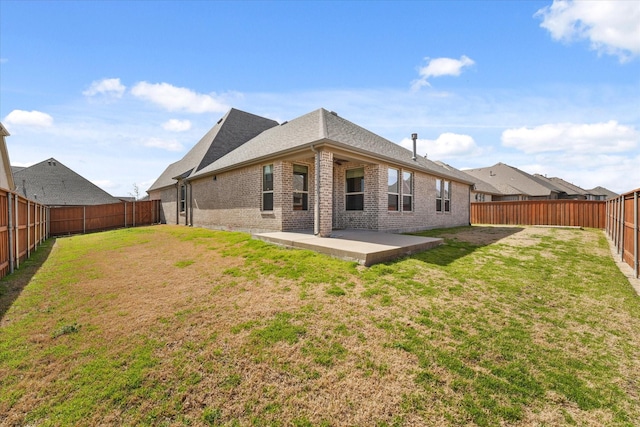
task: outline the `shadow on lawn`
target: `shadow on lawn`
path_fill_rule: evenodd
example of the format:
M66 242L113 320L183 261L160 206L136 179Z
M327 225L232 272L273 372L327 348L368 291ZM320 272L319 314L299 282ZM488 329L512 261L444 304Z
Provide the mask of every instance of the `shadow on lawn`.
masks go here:
M524 229L520 227L480 226L470 226L445 229L435 229L413 234L418 236L437 237L445 239L444 244L432 249L412 255L411 258L432 264L443 266L447 265L458 259L470 254L479 248L493 244L503 239L513 235Z
M52 237L41 244L36 251L32 252L31 257L21 263L19 268L14 270L14 273L6 276L0 280L0 322L3 320L6 313L14 302L20 295L22 291L31 280L42 265L47 259L54 245L56 238Z

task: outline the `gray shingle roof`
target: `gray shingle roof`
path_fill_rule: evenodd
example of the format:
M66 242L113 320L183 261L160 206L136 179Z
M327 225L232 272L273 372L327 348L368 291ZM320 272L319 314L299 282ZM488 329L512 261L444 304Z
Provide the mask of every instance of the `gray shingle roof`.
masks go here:
M160 176L147 191L152 191L176 184L175 178L187 178L267 129L279 125L276 121L232 108L202 138L182 159L168 166Z
M550 183L527 173L521 170L503 163L499 163L490 167L464 170L464 172L470 175L488 183L497 189L504 195L524 195L538 197L547 197L554 193L559 193L560 191Z
M313 145L325 143L385 161L424 171L434 175L470 184L469 177L454 168L446 168L441 165L420 156L414 161L412 152L341 117L322 108L265 131L228 154L215 161L210 165L191 175L191 178L208 175L248 164L262 161L276 156L306 149L310 150Z
M490 184L480 179L469 174L466 174L465 171L458 171L466 175L468 181L472 182L474 185L474 191L495 195L501 195L502 193L496 188ZM452 168L452 166L440 161L435 161L439 164L446 168Z
M118 203L119 200L53 158L51 158L34 165L14 171L14 179L16 186L16 191L21 195L27 198L49 206L76 205L92 205Z
M546 180L556 187L560 191L565 193L568 195L586 195L587 191L578 186L557 177L546 178L545 176L538 174L533 175L538 178Z
M606 188L599 186L589 190L586 190L588 194L595 195L606 196L607 199L611 199L617 197L619 194L612 191Z

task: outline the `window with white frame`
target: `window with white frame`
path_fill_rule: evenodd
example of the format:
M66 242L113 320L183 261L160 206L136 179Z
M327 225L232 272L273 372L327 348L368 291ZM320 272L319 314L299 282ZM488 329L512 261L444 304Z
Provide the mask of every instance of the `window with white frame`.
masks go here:
M293 210L308 210L308 167L301 165L293 165Z
M450 200L450 194L451 182L447 180L436 179L436 212L450 212L451 205Z
M413 211L413 173L405 171L403 171L402 176L402 211Z
M450 200L450 196L451 182L447 180L443 180L443 190L444 208L444 212L450 212L451 205Z
M399 211L399 185L398 180L399 172L397 169L389 168L388 171L388 211Z
M273 199L273 165L263 165L262 188L262 211L272 211L274 206Z
M356 169L351 169L346 171L346 195L345 206L346 210L359 211L364 210L364 168L358 168Z
M180 212L185 212L186 208L186 185L182 184L180 187Z

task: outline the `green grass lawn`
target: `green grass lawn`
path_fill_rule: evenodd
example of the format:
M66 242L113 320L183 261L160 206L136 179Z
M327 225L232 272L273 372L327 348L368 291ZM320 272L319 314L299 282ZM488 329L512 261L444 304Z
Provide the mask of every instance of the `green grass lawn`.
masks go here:
M254 240L246 234L173 226L154 226L63 238L45 243L18 271L0 282L0 425L96 425L347 426L515 425L640 426L640 299L614 263L603 231L550 228L466 227L425 232L421 235L445 238L445 244L429 251L367 268L307 251L285 249Z

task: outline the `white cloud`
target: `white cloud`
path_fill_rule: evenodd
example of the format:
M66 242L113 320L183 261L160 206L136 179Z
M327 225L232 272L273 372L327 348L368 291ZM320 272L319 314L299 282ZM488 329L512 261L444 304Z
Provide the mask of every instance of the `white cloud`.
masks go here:
M452 76L459 76L462 72L463 68L473 65L475 62L464 54L460 59L444 58L439 58L431 59L427 65L419 69L420 78L412 82L412 89L417 90L424 86L431 86L428 81L431 77Z
M582 39L590 40L591 48L601 53L618 56L621 62L629 61L632 57L640 54L640 2L632 0L626 1L568 1L554 0L553 4L538 10L535 16L542 16L541 26L549 31L554 39L566 42Z
M53 117L46 113L35 111L13 110L5 117L4 121L9 124L42 127L50 127L53 123Z
M635 128L618 124L617 121L612 120L607 122L588 124L560 123L554 124L546 124L531 128L524 127L515 129L508 129L503 132L501 138L503 146L516 148L526 153L535 153L555 151L565 151L573 153L603 153L622 152L634 149L640 142L640 133Z
M165 108L169 111L184 111L194 113L217 112L224 112L229 108L226 104L218 99L215 94L199 94L187 88L177 87L167 83L154 84L143 81L138 83L131 89L131 93L135 96L152 102Z
M117 184L110 180L106 179L104 180L95 180L91 182L102 189L112 189L117 187Z
M82 92L84 96L94 96L99 94L119 98L125 93L126 87L121 83L119 78L111 78L92 82L92 83L88 89Z
M416 150L419 156L423 156L427 154L428 158L432 160L441 160L454 158L462 156L467 156L478 155L481 151L471 136L462 134L448 133L443 133L436 140L422 139L417 139L416 144ZM410 150L413 150L413 141L408 138L404 138L400 143L400 145Z
M170 131L177 132L181 132L189 130L192 126L191 121L187 120L171 119L161 125L165 130Z
M169 151L180 151L184 148L181 143L174 139L166 140L158 138L152 138L147 139L143 141L142 145L146 147L154 148L158 148Z

